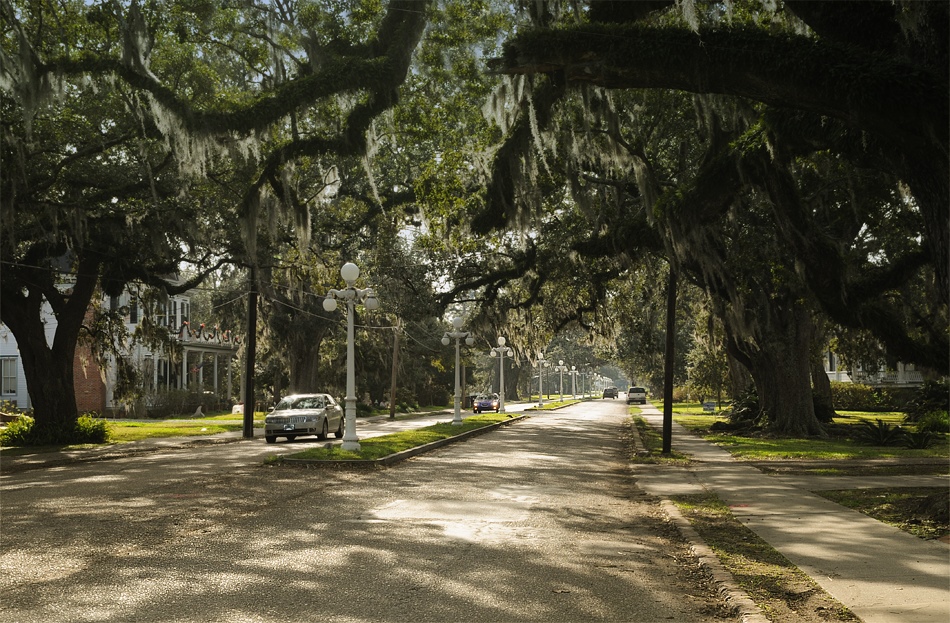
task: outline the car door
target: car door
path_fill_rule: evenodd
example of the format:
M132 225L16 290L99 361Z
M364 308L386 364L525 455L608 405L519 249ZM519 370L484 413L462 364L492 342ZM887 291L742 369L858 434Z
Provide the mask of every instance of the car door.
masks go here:
M343 411L339 404L329 395L325 395L324 398L326 406L325 411L327 415L328 425L328 430L332 432L336 431L341 426L341 422L343 418Z

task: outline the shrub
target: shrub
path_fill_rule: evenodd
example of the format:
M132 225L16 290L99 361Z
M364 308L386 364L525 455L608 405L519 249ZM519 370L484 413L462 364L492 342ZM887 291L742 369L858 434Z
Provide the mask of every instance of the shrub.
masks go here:
M950 433L950 412L945 411L932 411L924 415L916 420L916 426L918 431L929 431L939 433Z
M673 386L672 398L673 402L686 402L690 395L689 389L684 386Z
M863 411L888 411L903 410L916 390L912 388L892 387L874 387L857 383L831 382L832 396L835 409Z
M33 418L24 415L11 422L6 429L0 431L0 445L5 446L15 446L30 445L28 442L30 433L34 422Z
M76 434L75 443L84 443L95 444L104 443L109 440L109 430L107 422L99 417L98 414L84 414L78 418L76 425Z
M754 386L739 394L732 402L729 417L730 423L735 426L741 426L754 427L760 425L763 419L763 413L759 405L757 393Z
M920 430L912 432L908 431L904 434L905 447L912 449L924 449L928 448L942 438L941 434L928 430Z
M904 430L898 426L892 426L879 418L873 422L865 420L856 425L855 437L858 442L868 445L881 446L888 446L897 444L905 438Z
M916 422L921 418L925 417L934 412L942 412L946 414L950 409L950 380L942 381L927 381L921 387L917 388L905 408L906 417L908 422Z
M12 423L4 430L0 432L0 445L7 446L35 446L69 444L97 444L107 442L110 436L107 421L92 415L86 414L79 417L72 431L62 431L49 428L38 429L35 425L35 421L32 417L22 416Z

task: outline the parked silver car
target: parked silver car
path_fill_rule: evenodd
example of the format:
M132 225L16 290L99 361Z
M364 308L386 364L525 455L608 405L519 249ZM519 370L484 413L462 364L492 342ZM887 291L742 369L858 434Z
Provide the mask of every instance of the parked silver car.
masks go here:
M298 394L285 397L265 418L265 439L267 443L274 443L279 436L286 437L289 442L302 435L315 435L320 439L326 439L331 430L337 438L343 438L344 418L342 409L330 394Z

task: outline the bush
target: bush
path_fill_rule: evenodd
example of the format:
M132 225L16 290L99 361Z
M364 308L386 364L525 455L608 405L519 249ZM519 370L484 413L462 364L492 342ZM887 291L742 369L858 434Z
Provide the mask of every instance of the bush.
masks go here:
M943 438L941 434L928 430L919 430L912 432L905 432L904 437L905 447L912 449L926 449Z
M899 411L904 409L908 401L916 390L912 388L904 388L898 387L890 388L874 387L857 383L831 382L832 397L835 409L842 410L865 411Z
M736 426L740 426L755 427L762 423L763 414L760 408L756 390L753 386L740 394L732 401L729 416L730 423Z
M950 380L942 381L928 381L915 391L904 410L908 422L915 422L936 412L948 413L950 409Z
M36 428L34 418L27 416L22 416L12 423L4 430L0 432L0 445L7 446L34 446L72 444L98 444L107 442L109 438L109 429L106 421L94 415L84 414L78 418L72 431L65 431L47 428L42 429Z
M684 386L673 386L672 397L673 402L687 402L690 396L690 393L688 388Z
M96 414L84 414L78 418L76 425L76 438L74 443L79 443L100 444L109 441L109 430L107 422Z
M855 426L856 430L855 438L859 442L867 445L880 446L888 446L895 445L906 438L903 428L896 426L892 426L879 418L873 422L865 420Z
M950 433L950 412L946 411L931 411L916 420L916 426L918 431L929 431L937 433Z
M5 430L0 431L0 446L17 446L30 445L28 442L30 433L32 429L34 421L31 417L23 415L10 423Z

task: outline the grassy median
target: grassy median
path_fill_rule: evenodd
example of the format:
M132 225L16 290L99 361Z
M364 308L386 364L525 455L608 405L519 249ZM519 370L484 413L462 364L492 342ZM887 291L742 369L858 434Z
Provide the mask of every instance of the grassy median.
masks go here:
M463 419L462 425L453 425L449 421L425 427L359 440L360 451L343 451L339 444L330 444L287 455L281 458L330 461L341 460L376 460L399 452L458 435L463 433L510 420L514 415L503 413L491 413L471 416Z

